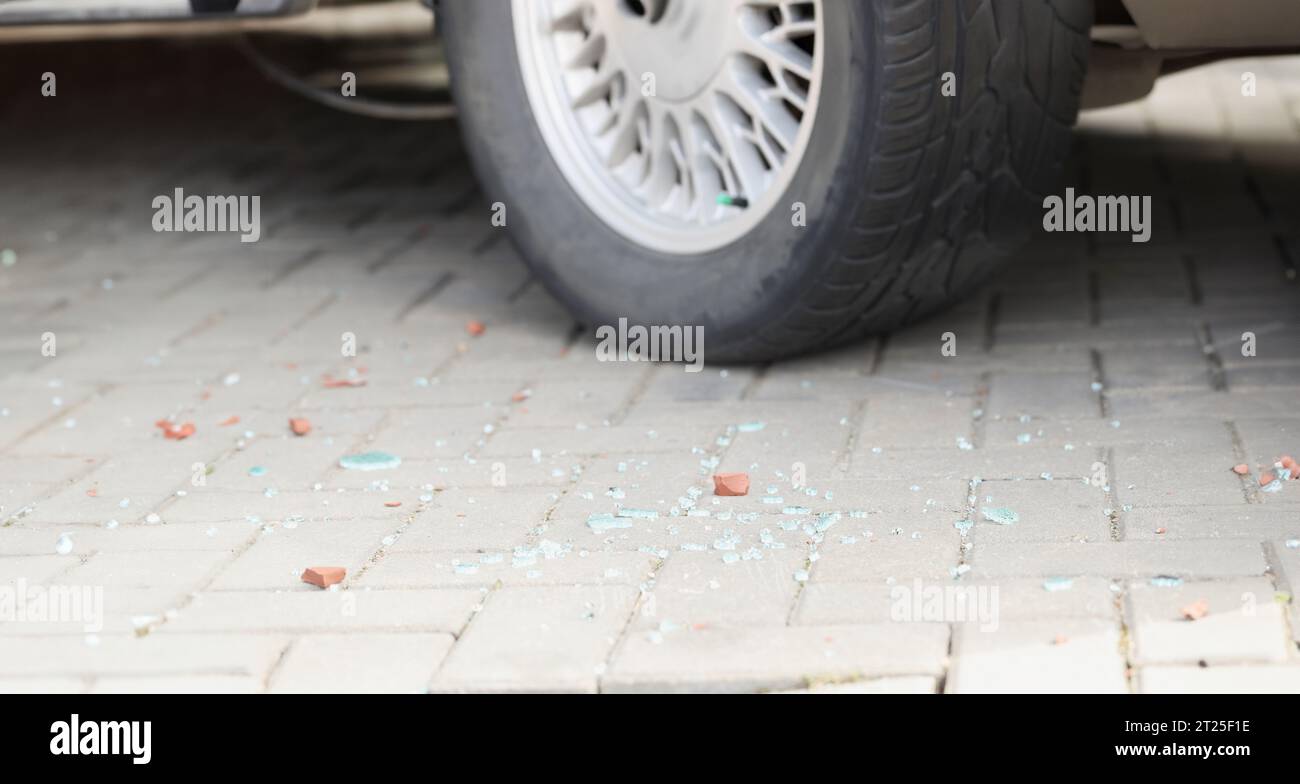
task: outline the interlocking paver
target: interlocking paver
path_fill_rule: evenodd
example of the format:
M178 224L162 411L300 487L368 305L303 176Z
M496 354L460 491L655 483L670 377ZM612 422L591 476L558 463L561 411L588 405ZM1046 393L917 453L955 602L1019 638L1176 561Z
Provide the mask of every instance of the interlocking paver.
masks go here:
M1140 664L1277 662L1287 660L1290 649L1282 602L1270 581L1261 579L1217 582L1186 582L1176 587L1161 587L1142 583L1130 586L1125 601L1134 662ZM1184 609L1203 600L1209 613L1195 621L1185 617Z
M1239 694L1251 693L1268 694L1300 694L1300 666L1252 666L1154 666L1142 668L1138 676L1138 682L1143 693L1170 693L1185 694L1216 693Z
M629 618L638 594L636 590L623 585L525 588L508 586L492 593L485 606L458 641L434 679L431 687L437 691L594 691L608 656Z
M1264 574L1268 566L1258 542L1247 540L1219 541L1196 540L1192 541L1134 541L1091 543L1012 543L976 548L972 560L972 577L997 578L1020 576L1074 576L1103 575L1115 577L1187 576L1216 577L1255 576Z
M1002 624L995 631L986 631L974 625L958 625L955 635L952 664L945 690L951 693L1025 692L1071 693L1126 692L1125 663L1119 651L1119 630L1114 624L1094 619L1063 619Z
M211 635L150 635L143 637L131 635L107 635L94 641L83 641L80 637L50 636L13 638L2 641L6 654L0 662L0 676L105 675L224 675L264 677L279 658L288 642L287 638L276 635L252 635L238 634L222 636L221 645L213 645Z
M471 589L436 590L378 590L295 592L258 592L216 591L199 594L178 614L155 632L160 634L239 631L327 632L342 631L437 631L450 633L459 631L469 619L481 600L479 591ZM257 613L249 613L249 606L257 606Z
M424 691L432 674L456 641L451 635L415 633L398 634L354 633L345 635L310 635L297 639L271 677L270 691L284 693L321 692L340 693L418 693Z
M759 368L600 362L590 340L519 261L479 193L454 123L383 123L327 113L238 75L193 95L182 75L228 65L223 48L152 49L146 57L113 49L59 54L65 82L89 86L54 101L17 93L2 111L15 145L2 174L29 187L0 192L0 246L18 253L0 281L0 691L792 690L817 692L1297 690L1300 483L1263 493L1257 476L1282 454L1300 455L1300 292L1295 281L1299 95L1282 89L1242 102L1214 97L1236 87L1236 65L1193 70L1162 81L1149 101L1084 115L1070 177L1094 191L1153 195L1153 242L1074 234L1040 235L988 283L952 308L898 333ZM179 186L191 193L257 193L263 200L263 239L152 232L148 204ZM4 614L64 586L103 589L103 618L20 619ZM117 84L98 73L103 59L177 63ZM370 472L340 468L341 456L379 449L401 457L400 467ZM328 592L300 582L303 567L346 566L348 579ZM711 473L748 472L749 496L715 498ZM918 600L965 595L986 618ZM191 438L167 441L154 422L195 422ZM980 507L1013 508L1020 520L1006 527L983 520ZM1178 621L1181 604L1206 598L1208 618ZM1251 65L1271 79L1296 60ZM310 435L291 435L288 417L311 419ZM45 331L58 336L55 356L40 352ZM941 355L944 332L955 334L957 355ZM1152 586L1152 577L1181 578L1181 588ZM601 525L620 510L654 511ZM325 377L354 379L358 386L327 387Z
M949 636L947 626L928 624L875 624L858 626L823 626L681 629L666 633L642 632L630 634L601 683L602 691L728 691L785 690L821 681L852 680L882 676L935 674L943 668Z

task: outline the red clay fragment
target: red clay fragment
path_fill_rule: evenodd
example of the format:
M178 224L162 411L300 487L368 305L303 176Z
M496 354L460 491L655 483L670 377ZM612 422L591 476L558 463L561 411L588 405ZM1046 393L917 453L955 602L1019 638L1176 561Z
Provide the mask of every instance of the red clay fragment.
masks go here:
M303 571L301 580L320 588L326 588L332 585L342 582L346 575L345 567L327 566L329 567L311 567Z
M291 432L297 436L304 436L311 432L312 428L312 423L307 418L292 418L288 419Z
M715 474L713 478L715 485L715 496L744 496L748 494L749 486L749 478L747 473L729 473Z
M231 426L237 424L241 421L239 415L233 415L217 424L222 427Z
M1232 468L1232 471L1238 475L1243 476L1247 475L1250 470L1248 464L1238 464Z
M1279 462L1283 468L1291 469L1293 475L1296 473L1297 463L1290 455L1285 455L1280 458Z
M1272 472L1266 472L1260 475L1259 482L1260 486L1266 486L1272 483L1276 478Z
M472 320L466 323L466 330L469 335L477 337L481 335L485 332L486 328L482 321Z
M400 507L403 503L399 501L389 501L384 503L384 507L395 508Z
M326 388L338 388L361 387L365 386L367 382L366 379L354 378L336 378L329 374L322 375L322 385Z
M1205 617L1209 612L1208 603L1204 600L1198 600L1183 607L1180 611L1185 620L1194 621Z
M182 440L192 435L196 432L196 428L194 424L189 422L179 425L164 419L156 421L155 425L163 430L164 437L171 440Z

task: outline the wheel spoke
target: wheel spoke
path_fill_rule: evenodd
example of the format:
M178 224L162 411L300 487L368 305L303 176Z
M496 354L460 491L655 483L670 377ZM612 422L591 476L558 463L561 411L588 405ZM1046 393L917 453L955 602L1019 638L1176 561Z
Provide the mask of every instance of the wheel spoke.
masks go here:
M566 175L592 209L619 231L633 231L629 224L645 223L646 230L634 229L646 244L669 244L674 252L710 247L740 234L770 211L780 188L792 178L808 142L819 85L818 45L824 0L614 0L511 0L516 10L516 36L520 36L526 84L535 71L546 88L528 89L538 122L551 123L554 131L545 137ZM696 43L683 50L683 18L672 5L708 1L689 17ZM538 24L519 24L523 11ZM653 90L644 76L654 74Z

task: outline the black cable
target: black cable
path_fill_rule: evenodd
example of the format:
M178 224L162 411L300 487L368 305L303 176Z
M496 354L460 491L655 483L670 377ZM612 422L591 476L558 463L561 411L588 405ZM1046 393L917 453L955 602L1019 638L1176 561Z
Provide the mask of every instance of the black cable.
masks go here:
M414 121L427 121L456 117L457 111L454 103L407 104L354 97L347 97L312 85L261 53L245 35L237 38L237 48L270 80L303 97L334 109L375 118Z

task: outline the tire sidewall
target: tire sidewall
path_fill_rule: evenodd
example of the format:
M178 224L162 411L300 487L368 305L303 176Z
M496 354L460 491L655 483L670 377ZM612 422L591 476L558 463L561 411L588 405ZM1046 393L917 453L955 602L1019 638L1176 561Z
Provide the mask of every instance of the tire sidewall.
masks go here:
M824 22L822 87L811 137L799 170L770 213L744 238L712 252L688 257L660 253L635 244L604 224L570 186L542 138L524 85L515 37L511 3L507 0L444 0L444 33L467 144L490 199L505 204L510 235L539 279L589 326L615 323L620 317L641 325L703 325L710 348L719 351L745 341L799 307L805 291L819 284L859 206L864 176L860 163L868 159L876 112L871 3L829 1L823 3ZM803 203L807 226L794 226L793 205Z

